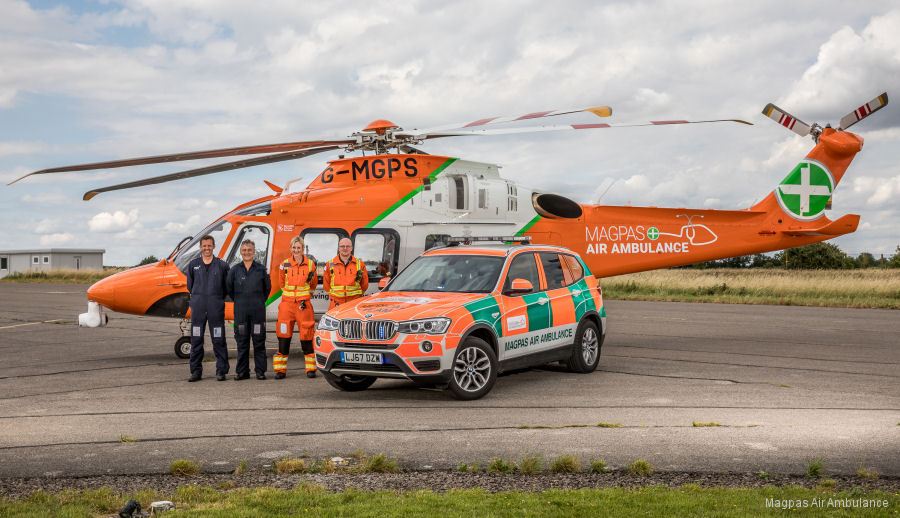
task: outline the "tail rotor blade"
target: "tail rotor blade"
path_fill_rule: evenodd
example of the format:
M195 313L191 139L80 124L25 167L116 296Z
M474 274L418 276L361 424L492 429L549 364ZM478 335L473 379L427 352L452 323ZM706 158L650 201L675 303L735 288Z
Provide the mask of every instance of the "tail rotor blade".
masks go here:
M801 136L806 136L810 134L811 127L807 124L803 122L782 110L770 102L763 110L762 113L766 116Z
M884 107L888 104L888 97L886 92L885 92L841 118L839 129L846 129Z

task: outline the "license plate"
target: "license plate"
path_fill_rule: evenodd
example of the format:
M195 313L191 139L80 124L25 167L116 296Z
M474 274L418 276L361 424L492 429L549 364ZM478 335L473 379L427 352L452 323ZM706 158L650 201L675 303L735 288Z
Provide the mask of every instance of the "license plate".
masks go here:
M346 363L376 364L382 364L382 353L360 352L342 352L342 361Z

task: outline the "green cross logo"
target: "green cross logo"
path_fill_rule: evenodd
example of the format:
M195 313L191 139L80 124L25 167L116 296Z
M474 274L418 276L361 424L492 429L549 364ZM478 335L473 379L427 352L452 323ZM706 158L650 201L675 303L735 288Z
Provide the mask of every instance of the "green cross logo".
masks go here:
M650 227L647 231L647 237L651 240L656 240L658 239L660 234L658 229L655 227Z
M775 191L777 199L782 208L796 219L805 220L812 220L818 218L824 210L834 188L834 181L831 173L824 164L811 160L804 160L797 165L781 183Z

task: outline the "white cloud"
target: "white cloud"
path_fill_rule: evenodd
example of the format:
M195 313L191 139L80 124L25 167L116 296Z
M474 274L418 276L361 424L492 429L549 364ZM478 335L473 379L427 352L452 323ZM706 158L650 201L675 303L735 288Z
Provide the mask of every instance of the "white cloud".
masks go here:
M62 225L60 220L55 218L45 218L37 223L33 228L33 232L40 234L50 234L58 231Z
M23 154L38 153L46 151L49 147L45 143L39 142L7 141L6 142L0 141L0 157L13 155L16 154ZM0 98L0 107L2 107L2 98Z
M70 243L74 240L74 236L69 233L54 233L52 234L42 235L40 238L40 244L43 246L54 246L66 244Z
M123 211L115 211L114 213L104 212L98 213L89 220L88 225L89 229L93 232L117 232L125 230L137 223L138 219L138 209L133 209L126 213Z
M784 108L810 123L805 117L812 116L821 118L820 123L831 122L837 125L837 118L859 106L881 92L895 88L900 84L900 9L896 9L874 18L859 32L848 26L840 28L820 47L816 62L803 73L790 93L785 96ZM892 112L882 113L866 122L868 128L882 127L900 122L900 116L895 108Z
M57 204L69 201L65 196L59 193L39 193L35 195L27 194L22 196L21 201L31 204L31 203L48 204Z
M895 207L897 199L900 198L900 174L892 178L858 177L852 183L854 193L865 198L865 203L875 208L887 206Z

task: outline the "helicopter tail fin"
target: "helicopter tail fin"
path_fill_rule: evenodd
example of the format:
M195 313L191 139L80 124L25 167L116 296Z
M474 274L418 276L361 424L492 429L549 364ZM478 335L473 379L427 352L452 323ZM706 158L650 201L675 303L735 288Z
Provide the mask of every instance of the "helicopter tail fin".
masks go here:
M831 208L832 195L854 157L862 148L863 139L855 134L826 127L822 132L816 145L810 153L794 167L773 191L762 201L750 209L754 211L769 211L779 209L788 217L800 221L812 221L824 216L824 211Z

